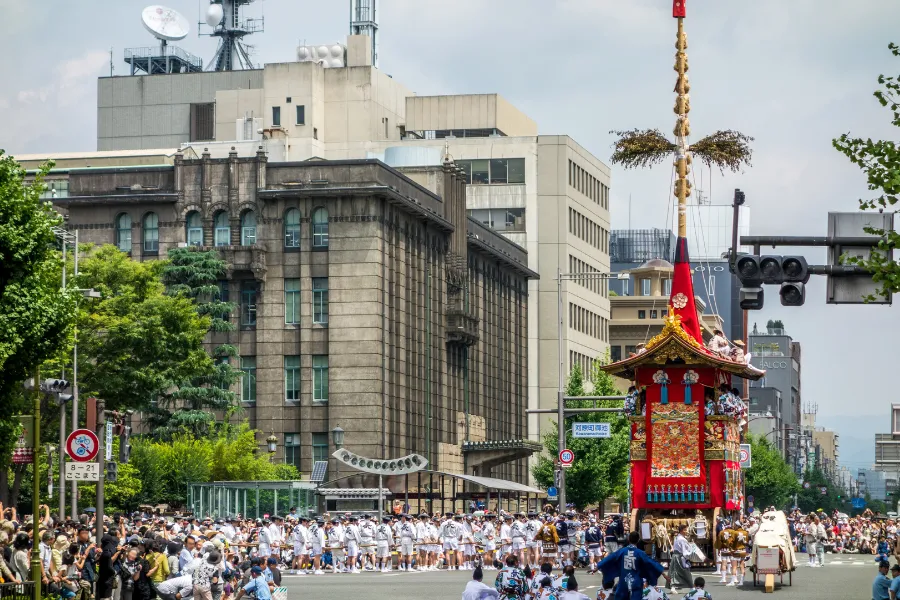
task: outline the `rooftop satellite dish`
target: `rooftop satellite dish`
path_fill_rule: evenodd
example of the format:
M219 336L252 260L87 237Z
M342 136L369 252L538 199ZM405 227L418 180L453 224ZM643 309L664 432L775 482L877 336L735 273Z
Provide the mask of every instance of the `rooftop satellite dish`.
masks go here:
M222 21L224 17L224 10L222 4L212 3L208 8L206 16L206 24L213 28L217 27Z
M142 12L142 21L146 29L157 38L164 41L176 41L185 38L189 32L189 25L187 19L182 15L173 9L157 5L152 5L145 8Z

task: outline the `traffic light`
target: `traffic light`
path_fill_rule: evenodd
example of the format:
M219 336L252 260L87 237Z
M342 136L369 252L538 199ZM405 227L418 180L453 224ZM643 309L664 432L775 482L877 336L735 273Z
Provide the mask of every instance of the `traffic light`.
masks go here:
M120 436L119 457L119 462L124 464L129 462L131 449L130 442L131 426L123 426L123 432Z
M785 256L782 260L781 265L783 276L783 281L780 292L781 302L783 306L800 306L804 304L805 300L805 284L809 281L810 275L807 262L805 258L801 256Z
M761 286L763 282L762 273L760 262L760 257L751 255L745 255L738 258L735 264L736 273L741 283L740 296L740 307L744 310L758 310L763 308L764 298L764 292Z
M106 482L116 482L118 473L118 464L114 462L106 462Z

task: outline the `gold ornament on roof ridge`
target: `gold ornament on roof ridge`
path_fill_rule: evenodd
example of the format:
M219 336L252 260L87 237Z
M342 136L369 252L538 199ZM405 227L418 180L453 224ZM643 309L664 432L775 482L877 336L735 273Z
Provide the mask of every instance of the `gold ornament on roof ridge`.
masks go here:
M670 306L667 316L664 319L664 324L661 332L645 344L645 348L649 351L673 335L677 336L691 345L702 350L701 344L684 330L681 324L682 318L680 315L676 315Z

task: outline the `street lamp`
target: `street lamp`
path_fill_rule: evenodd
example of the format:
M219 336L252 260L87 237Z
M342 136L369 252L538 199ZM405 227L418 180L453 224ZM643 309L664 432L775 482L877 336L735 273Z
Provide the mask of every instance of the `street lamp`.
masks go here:
M278 439L273 432L271 435L266 438L267 448L269 454L275 454L277 451L277 445Z
M332 437L334 445L338 452L343 446L344 442L344 430L340 426L336 426L332 431ZM336 483L340 478L340 461L336 461L335 478Z
M747 422L748 425L752 422L756 420L765 419L772 419L777 418L772 414L770 410L767 410L765 414L756 416L749 419Z

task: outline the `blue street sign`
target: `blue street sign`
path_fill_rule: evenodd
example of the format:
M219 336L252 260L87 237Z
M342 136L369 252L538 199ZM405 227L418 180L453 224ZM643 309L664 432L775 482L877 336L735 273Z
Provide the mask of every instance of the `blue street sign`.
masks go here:
M547 491L548 498L556 498L558 495L558 491L556 487L549 487Z
M611 435L610 424L603 422L599 423L583 422L573 423L573 437L578 438L609 438Z
M854 509L864 509L866 506L866 502L864 498L857 497L852 499L851 504Z

